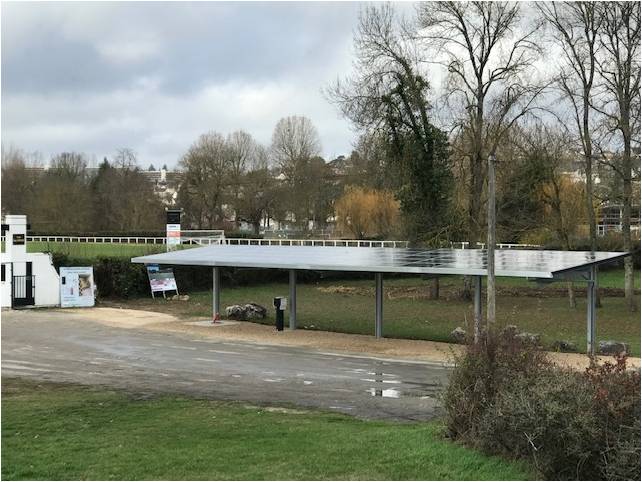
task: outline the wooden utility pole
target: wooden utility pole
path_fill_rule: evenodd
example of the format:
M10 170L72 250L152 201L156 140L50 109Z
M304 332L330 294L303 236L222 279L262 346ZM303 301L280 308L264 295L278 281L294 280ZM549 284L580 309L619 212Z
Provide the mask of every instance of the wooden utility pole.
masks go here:
M496 160L494 152L489 155L488 160L488 218L487 223L488 227L487 240L487 330L495 321L495 255L496 233L495 184L495 162Z

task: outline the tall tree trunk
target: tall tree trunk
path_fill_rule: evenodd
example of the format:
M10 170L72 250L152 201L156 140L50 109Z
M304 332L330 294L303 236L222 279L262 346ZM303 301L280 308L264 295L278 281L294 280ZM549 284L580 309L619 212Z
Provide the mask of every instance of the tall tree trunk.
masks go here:
M487 240L487 267L488 271L487 280L487 333L491 327L495 322L496 301L495 278L495 245L496 241L495 232L496 215L495 204L495 156L492 152L488 158L488 216L487 223L488 227Z
M585 160L586 180L586 212L589 229L590 247L593 252L597 251L597 243L596 220L595 212L593 204L593 159L591 135L589 122L590 102L589 92L585 91L584 96L583 129L583 139ZM595 284L595 303L596 307L601 307L601 300L597 278Z
M439 283L439 279L438 277L434 277L429 279L428 295L428 299L433 300L438 300L439 298L439 291L440 287Z
M477 249L480 238L481 229L480 228L481 223L483 184L484 179L482 170L483 162L481 156L481 152L477 152L471 160L471 176L469 193L468 212L468 249ZM465 275L463 288L460 294L460 299L468 301L472 300L473 286L473 278Z
M633 251L633 246L631 236L631 232L632 176L631 143L630 132L628 132L628 125L623 129L624 137L623 170L623 202L622 225L622 231L624 243L624 249L629 252ZM634 298L634 276L633 261L630 255L624 260L625 274L625 297L627 306L630 311L636 311L636 304Z

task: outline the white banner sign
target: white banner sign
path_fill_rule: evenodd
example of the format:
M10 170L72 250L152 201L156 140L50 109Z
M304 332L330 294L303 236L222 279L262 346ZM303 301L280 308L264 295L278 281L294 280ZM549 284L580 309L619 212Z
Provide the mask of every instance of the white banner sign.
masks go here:
M95 303L95 286L93 274L93 267L60 267L60 281L61 307L92 307Z
M180 245L181 243L181 224L166 224L166 236L167 250L171 250Z

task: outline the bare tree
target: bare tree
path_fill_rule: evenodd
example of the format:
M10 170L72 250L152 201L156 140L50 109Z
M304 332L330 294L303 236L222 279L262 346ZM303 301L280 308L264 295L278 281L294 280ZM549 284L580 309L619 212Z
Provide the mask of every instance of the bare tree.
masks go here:
M446 67L448 72L445 97L452 108L460 105L462 114L455 123L455 127L461 131L465 139L469 164L468 236L470 247L475 247L480 240L483 220L482 211L482 197L484 181L484 165L489 154L494 154L505 135L515 123L533 109L536 96L544 89L533 82L532 67L540 52L534 38L538 25L523 25L519 4L512 2L424 2L418 8L420 38L433 54L433 61Z
M578 224L584 220L584 216L577 212L582 195L576 184L563 173L569 164L572 156L572 138L568 132L552 129L542 124L537 124L523 131L516 141L520 155L528 162L537 164L545 183L538 191L538 198L544 205L546 210L545 215L555 234L564 250L571 250L571 235ZM570 308L576 308L576 300L572 281L567 281L567 287L569 304Z
M226 139L227 151L229 158L229 179L231 194L231 200L235 213L235 220L238 228L238 208L242 187L244 177L247 171L257 168L262 163L264 158L263 151L250 134L242 130L240 130L228 135Z
M113 159L114 165L116 168L130 170L135 170L138 166L138 162L137 155L133 149L126 147L122 147L117 149Z
M274 129L272 137L271 154L283 176L289 191L287 202L288 210L295 215L296 222L303 227L304 221L307 229L310 212L310 200L308 194L308 184L307 173L311 160L320 154L321 146L317 130L307 117L291 116L280 119Z
M640 4L636 2L599 2L597 6L602 28L599 36L600 54L597 58L597 72L602 80L597 98L593 103L593 107L603 115L606 121L607 137L617 133L622 147L622 154L612 161L604 157L602 161L609 165L622 181L622 232L626 251L631 252L633 248L631 233L632 186L634 165L632 152L634 145L640 146ZM634 296L634 271L632 258L628 256L625 260L625 295L629 309L633 311L636 307Z
M602 20L597 10L598 2L549 2L536 4L548 25L552 27L554 43L560 48L559 73L556 79L560 92L570 105L576 134L580 142L584 160L584 168L586 179L586 210L592 251L597 251L596 220L594 205L594 138L595 124L591 117L593 99L595 91L597 69L596 58L599 45L598 41Z
M447 67L448 77L445 97L450 106L459 105L462 111L454 126L462 135L468 161L468 248L475 248L480 240L483 224L482 206L485 162L489 159L488 168L494 172L494 160L498 146L513 126L534 108L534 102L545 86L535 84L532 67L540 52L534 40L539 25L524 25L519 4L512 2L449 2L425 2L418 5L419 37L431 52L435 63ZM488 235L490 241L494 240L495 211L493 198L489 202ZM494 318L494 279L491 280L487 296L489 303L488 315ZM462 294L465 299L471 298L471 280L467 276ZM479 333L481 320L474 319L474 328L476 339ZM493 263L494 246L489 246ZM491 268L489 278L495 276Z
M2 209L2 214L31 214L31 206L33 203L36 177L28 170L29 164L28 155L23 151L12 146L6 147L3 145L1 151L1 177Z
M446 134L434 125L427 70L423 67L411 25L398 20L391 4L379 6L367 6L361 13L354 41L356 54L355 71L353 75L337 83L327 91L329 97L375 147L378 143L383 149L387 161L385 169L397 175L379 182L384 185L389 183L401 205L406 233L412 243L431 242L443 231L447 222L451 204L452 178Z
M215 227L223 221L223 211L222 207L225 194L225 189L229 182L230 164L227 142L223 136L215 132L209 132L200 136L198 140L191 146L181 160L180 164L185 173L179 192L179 199L191 220L199 229Z
M277 164L285 176L289 178L296 177L297 170L301 167L302 164L308 161L313 157L320 155L321 151L321 143L316 129L309 118L300 116L291 116L280 119L274 129L272 137L271 153Z

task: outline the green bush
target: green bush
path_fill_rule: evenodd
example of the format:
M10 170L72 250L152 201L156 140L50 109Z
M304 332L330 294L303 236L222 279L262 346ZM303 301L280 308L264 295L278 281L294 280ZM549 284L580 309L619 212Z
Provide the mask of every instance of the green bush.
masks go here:
M127 298L149 295L149 285L145 265L131 263L130 257L115 257L75 258L61 252L53 252L52 257L54 265L57 270L62 266L94 266L94 277L99 298ZM233 268L226 267L221 269L221 281L223 286L234 287L277 282L288 283L288 271L275 269ZM212 268L208 267L188 266L174 266L174 272L179 290L183 293L212 290ZM321 272L317 271L300 271L297 276L297 282L302 283L313 283L325 279L364 279L373 277L370 273Z
M552 479L640 480L640 371L626 370L626 358L617 358L614 363L594 364L584 373L562 368L548 362L535 347L523 344L509 333L487 335L481 344L469 346L459 360L444 395L447 427L451 436L488 452L530 459L544 477Z

